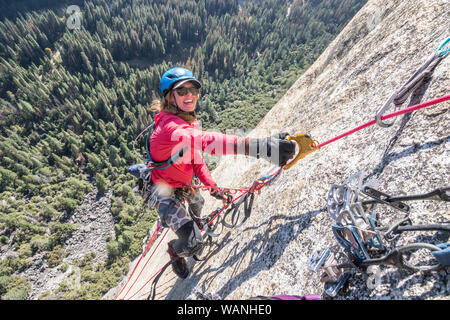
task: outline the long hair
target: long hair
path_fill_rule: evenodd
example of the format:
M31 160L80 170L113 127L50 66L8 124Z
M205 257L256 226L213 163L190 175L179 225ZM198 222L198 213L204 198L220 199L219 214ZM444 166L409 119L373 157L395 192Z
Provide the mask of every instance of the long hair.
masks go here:
M165 98L164 96L161 100L153 100L151 105L150 107L150 111L156 113L157 113L163 110L168 110L169 108L170 100L172 100L173 94L172 90L171 90L166 94Z
M160 100L154 100L150 107L150 112L155 114L163 111L176 115L180 117L187 122L192 123L196 119L196 115L195 111L190 112L186 112L181 110L174 104L170 102L174 100L173 94L173 90L171 90Z

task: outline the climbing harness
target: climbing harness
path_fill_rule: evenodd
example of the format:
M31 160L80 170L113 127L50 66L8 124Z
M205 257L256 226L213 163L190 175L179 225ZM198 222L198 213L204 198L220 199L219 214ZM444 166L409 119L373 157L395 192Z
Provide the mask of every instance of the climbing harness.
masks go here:
M439 188L428 193L413 195L392 196L375 189L376 181L371 181L363 185L360 172L346 180L340 185L332 185L327 200L327 211L335 222L332 226L333 233L339 245L337 250L328 249L315 251L309 261L309 269L314 272L324 271L321 281L325 283L325 294L334 297L345 284L355 269L366 275L366 269L373 265L391 265L414 272L421 271L435 271L450 266L450 243L435 244L425 243L414 243L397 247L393 246L403 232L424 231L434 231L450 233L450 222L438 224L412 225L410 217L403 219L390 227L380 226L380 220L375 210L376 205L387 205L409 215L410 207L403 202L415 200L425 200L450 201L450 187ZM419 266L407 260L407 256L419 250L429 250L436 261ZM370 199L360 199L361 196L365 196ZM337 260L344 260L340 264Z
M223 227L234 228L241 226L250 215L254 194L260 192L261 188L272 183L280 176L282 168L278 168L275 172L271 173L256 180L251 187L240 189L244 190L242 194L236 197L229 202L224 204L223 207L216 209L204 218L194 217L189 209L188 211L203 233L203 240L204 246L202 254L198 254L193 257L196 261L203 261L209 258L210 254L215 243L213 238L218 237ZM117 295L116 300L120 296L129 283L142 260L152 246L153 242L156 240L156 236L152 236L146 248L142 254L124 286ZM154 249L139 273L124 295L125 298L134 286L141 274L170 229L168 227L165 232ZM159 274L165 270L171 262L171 260L160 269L143 285L127 299L131 299L144 289L152 279L154 284L160 278ZM160 224L153 234L161 232L164 227ZM230 212L234 212L231 216L231 221L225 221ZM190 185L195 188L202 189L205 186ZM242 208L242 203L244 216L239 209Z
M145 129L137 136L133 142L133 151L139 158L143 157L136 152L136 144L139 138L146 132L145 145L146 159L144 159L145 163L134 164L127 169L127 171L138 179L138 185L132 190L138 191L143 200L143 205L141 209L143 212L148 204L149 209L154 209L156 204L157 199L155 196L151 199L152 194L150 190L152 185L151 175L153 169L166 169L179 160L188 149L188 147L183 147L176 153L171 156L168 160L159 162L152 160L149 150L150 144L150 138L155 126L154 122Z

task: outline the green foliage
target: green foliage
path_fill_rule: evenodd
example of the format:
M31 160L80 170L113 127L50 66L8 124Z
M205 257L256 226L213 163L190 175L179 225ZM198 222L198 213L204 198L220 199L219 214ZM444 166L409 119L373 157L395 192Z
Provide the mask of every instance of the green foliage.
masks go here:
M7 257L0 261L0 276L9 276L13 274L13 273L20 272L24 270L29 267L29 263L27 260L20 258L8 256Z
M20 247L18 251L19 255L19 258L26 258L24 259L31 257L33 253L33 251L30 243L23 243Z
M62 196L59 196L55 198L55 202L54 204L55 208L61 211L67 211L71 212L75 210L77 208L78 204L78 203L76 200Z
M24 277L15 275L11 276L0 276L0 300L26 300L31 286Z
M99 193L103 193L107 190L108 186L108 182L106 178L105 178L103 174L97 173L96 176L96 186Z
M118 241L109 241L106 247L107 248L108 256L109 261L113 261L117 259L115 258L118 258L120 254L120 246Z
M49 225L51 233L50 240L50 246L53 248L58 245L62 245L65 241L77 228L77 226L70 223L51 222Z
M48 259L48 263L51 268L55 267L61 264L63 259L65 256L65 250L60 246L62 245L58 245L53 248L53 249L49 254Z
M49 250L51 246L50 244L50 240L46 237L38 235L33 237L30 242L31 250L32 248L33 252L41 251L45 251Z

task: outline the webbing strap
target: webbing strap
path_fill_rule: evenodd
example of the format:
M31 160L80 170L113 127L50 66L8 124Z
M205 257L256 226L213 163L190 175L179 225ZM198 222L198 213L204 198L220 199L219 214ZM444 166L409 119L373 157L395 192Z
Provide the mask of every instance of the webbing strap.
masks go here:
M394 105L399 106L405 102L409 95L409 93L413 92L416 88L420 86L425 79L430 76L433 71L436 67L443 59L438 53L433 53L428 59L418 70L403 86L398 92L397 96L394 100Z
M152 161L149 150L150 137L152 132L153 131L155 126L155 122L153 122L149 127L147 133L146 141L145 143L145 147L149 163L150 162L152 162Z
M395 120L388 123L382 121L381 117L393 103L397 111L404 102L405 102L412 92L416 91L423 83L425 79L429 78L436 67L439 63L443 60L444 56L441 56L439 52L434 52L426 61L408 80L398 91L394 93L385 105L377 111L375 118L378 125L385 128L394 125Z
M439 50L439 54L440 56L444 56L447 55L450 51L450 47L446 49L445 50L445 46L449 44L450 42L450 37L448 37L437 49L438 52Z

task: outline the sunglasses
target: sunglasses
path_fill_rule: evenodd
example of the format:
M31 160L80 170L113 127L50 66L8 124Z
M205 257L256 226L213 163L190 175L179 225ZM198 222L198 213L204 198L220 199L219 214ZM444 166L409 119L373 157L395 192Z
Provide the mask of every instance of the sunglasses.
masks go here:
M175 90L179 96L184 96L188 94L189 91L192 95L198 95L199 93L199 88L195 87L188 87L190 88L184 87L180 87L182 88L176 88Z

